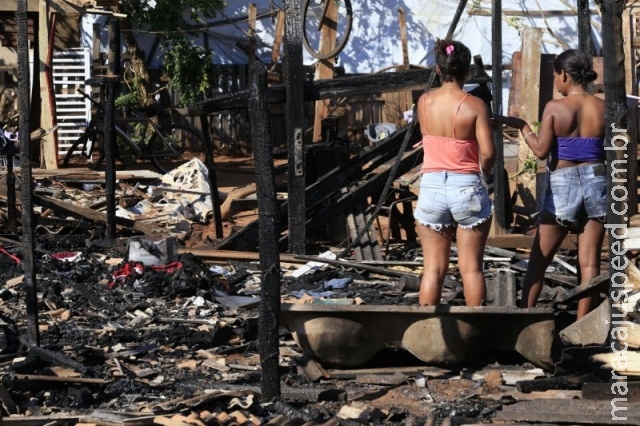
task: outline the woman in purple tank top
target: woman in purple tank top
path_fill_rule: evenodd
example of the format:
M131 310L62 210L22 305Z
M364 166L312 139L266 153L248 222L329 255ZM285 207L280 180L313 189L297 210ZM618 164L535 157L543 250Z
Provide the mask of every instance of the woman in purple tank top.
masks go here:
M535 133L529 124L517 117L497 117L495 120L508 126L520 129L528 146L539 159L548 159L549 182L523 285L521 307L534 307L540 295L546 270L568 232L573 228L578 236L579 283L586 283L600 273L600 255L605 231L604 224L606 213L606 169L604 163L605 105L603 100L589 93L586 86L597 77L586 54L574 49L562 53L554 61L554 81L556 88L564 97L547 103L544 109L539 134ZM591 297L585 297L578 301L577 317L580 318L593 309L595 300Z

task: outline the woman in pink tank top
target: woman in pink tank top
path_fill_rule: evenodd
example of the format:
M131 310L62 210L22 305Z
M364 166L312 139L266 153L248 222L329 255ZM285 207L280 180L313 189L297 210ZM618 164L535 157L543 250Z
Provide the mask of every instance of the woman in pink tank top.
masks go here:
M482 175L489 175L495 162L495 151L488 108L482 100L466 93L463 86L470 70L471 56L469 49L462 43L448 39L436 41L436 69L442 86L424 95L418 100L417 109L424 152L419 198L414 214L424 257L424 268L419 297L419 305L436 305L440 303L444 279L448 269L451 245L455 234L458 254L458 266L462 277L465 301L468 306L478 306L483 304L486 294L482 261L485 243L491 226L492 207Z

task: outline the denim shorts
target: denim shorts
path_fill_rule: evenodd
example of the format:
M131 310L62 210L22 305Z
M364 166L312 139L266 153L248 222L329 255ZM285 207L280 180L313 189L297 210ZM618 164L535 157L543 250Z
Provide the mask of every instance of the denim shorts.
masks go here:
M452 227L456 223L462 228L470 229L491 218L493 207L485 185L479 174L459 173L444 171L424 173L421 178L419 198L414 213L414 217L419 224L432 228L439 231L444 227Z
M607 187L606 168L605 164L588 164L572 167L568 167L549 172L549 181L544 200L543 209L555 215L558 223L564 226L569 226L587 218L604 222L607 213L606 206L607 197L606 193Z

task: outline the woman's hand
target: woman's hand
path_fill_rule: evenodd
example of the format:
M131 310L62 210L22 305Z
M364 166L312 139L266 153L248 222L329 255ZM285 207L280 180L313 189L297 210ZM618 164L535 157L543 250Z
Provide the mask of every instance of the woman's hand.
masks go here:
M527 122L519 117L497 115L493 117L495 123L503 124L509 127L515 128L521 130L527 125Z

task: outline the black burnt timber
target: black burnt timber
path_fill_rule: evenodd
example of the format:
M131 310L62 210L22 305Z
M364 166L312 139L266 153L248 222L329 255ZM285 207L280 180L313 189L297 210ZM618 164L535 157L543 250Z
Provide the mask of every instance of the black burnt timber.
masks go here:
M361 179L373 171L375 166L394 159L410 126L406 126L391 135L386 139L348 162L342 164L320 177L317 181L306 188L307 215L323 203L340 193L341 189ZM246 225L242 230L223 241L219 247L220 250L227 250L248 251L255 250L258 242L258 220ZM279 209L279 215L280 233L286 230L282 225L287 223L287 203L283 203ZM413 131L410 141L418 141L420 136L418 132ZM316 219L327 223L332 217L324 217ZM407 172L411 168L407 168L397 176Z
M206 114L203 114L199 116L200 120L204 142L205 160L205 165L207 169L208 181L210 188L210 195L212 200L212 204L214 217L215 230L217 238L223 238L223 230L221 208L221 203L219 195L218 184L213 149L213 144L211 140L209 123Z
M281 401L290 402L310 402L333 401L347 401L347 391L342 388L329 388L321 386L308 387L298 387L283 385L281 391L282 394ZM259 387L243 384L238 384L216 381L201 385L201 390L220 390L224 391L226 396L239 396L252 394L258 396L264 401L261 391ZM165 403L156 405L149 407L155 412L161 411L155 407L173 409L176 404L169 401ZM177 399L183 406L188 405L182 401L189 401L184 398Z
M11 397L4 385L0 384L0 402L5 412L10 415L13 414L17 414L18 412L17 406Z
M300 0L284 0L285 14L284 61L284 73L286 92L286 101L285 108L287 144L288 172L288 188L289 198L297 202L288 204L288 220L289 232L292 236L289 241L289 252L297 254L306 254L306 203L305 190L307 175L307 168L305 164L304 135L305 120L304 113L304 88L305 72L303 64L302 29L302 22Z
M261 380L261 390L265 402L279 399L281 395L279 363L279 350L278 319L280 315L280 269L278 240L279 218L272 150L269 108L266 98L267 86L267 68L263 63L257 62L250 67L250 87L249 108L251 123L251 136L256 164L256 190L259 210L259 235L261 280L259 324L259 352L262 371Z
M90 209L77 206L47 197L35 195L32 197L40 206L50 208L58 211L62 211L75 216L79 216L95 222L107 223L107 218L106 214L101 212ZM131 228L146 234L153 234L153 229L129 219L116 216L115 219L116 228Z
M610 277L609 271L607 271L591 279L586 283L581 284L569 290L559 299L554 302L555 305L569 303L583 297L596 296L601 292L606 292L609 285Z
M412 69L400 72L392 72L342 77L333 79L304 82L303 91L303 102L311 102L319 100L340 97L351 97L399 91L424 89L426 83L432 73L432 69ZM195 116L227 110L248 108L249 89L223 95L188 106L188 112L190 116ZM267 92L267 99L270 104L286 103L287 99L285 85L272 85ZM467 80L465 84L479 84L488 82L486 75L483 70L478 70L476 66L472 66L471 73L472 77Z
M503 86L502 81L503 76L502 69L502 57L503 53L502 46L502 0L492 0L491 32L492 60L492 101L493 109L492 113L497 114L502 114L502 90ZM496 150L496 158L493 170L494 182L494 205L493 226L495 234L503 234L507 227L506 218L505 194L507 193L507 182L503 179L504 161L504 142L502 126L496 126L493 133L493 139Z
M338 260L324 258L316 256L309 256L297 255L296 258L304 260L329 264L329 265L338 266L346 268L350 268L372 272L381 275L398 278L405 275L416 276L417 278L417 275L384 267L378 267L363 263L357 262Z
M603 63L605 94L605 143L607 171L607 193L612 198L610 206L607 210L606 223L612 228L608 235L609 272L611 277L608 293L613 298L621 296L621 288L626 287L619 271L615 267L615 260L620 254L616 247L616 242L620 243L621 235L617 228L626 229L629 218L629 188L626 187L624 192L620 190L620 182L637 181L637 176L629 174L628 159L635 159L637 154L629 150L629 146L635 146L637 142L629 140L628 125L628 109L626 90L625 59L622 17L626 2L622 0L603 0L601 4ZM628 344L616 333L611 334L611 348L618 351ZM614 324L617 314L612 308L610 324ZM621 167L612 167L616 164L621 164ZM634 185L633 190L638 190Z
M20 146L22 215L22 235L24 286L26 294L26 311L30 340L30 344L39 345L40 339L38 320L38 302L34 252L35 248L35 227L33 223L34 211L32 188L32 165L30 137L28 129L30 129L30 80L28 27L27 0L18 0L17 4L16 15L18 38L17 54L18 64L18 100L19 128L26 130L19 133Z
M516 387L519 392L528 393L536 391L559 390L580 390L585 383L592 382L600 382L600 379L591 374L585 374L581 375L573 375L553 377L543 378L539 379L527 380L516 382Z
M68 367L76 371L84 374L88 370L86 366L78 361L74 360L63 354L56 352L37 346L23 337L19 337L18 340L28 348L28 352L43 360L62 367Z
M347 211L356 203L365 202L371 196L375 194L379 194L387 183L387 179L391 172L390 168L372 176L372 177L365 182L361 183L356 189L343 195L336 201L316 212L307 220L307 229L313 230L322 225L326 224L329 219L334 218L338 215ZM401 176L410 171L422 158L422 150L414 150L406 155L398 164L397 171L397 176Z

